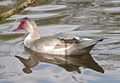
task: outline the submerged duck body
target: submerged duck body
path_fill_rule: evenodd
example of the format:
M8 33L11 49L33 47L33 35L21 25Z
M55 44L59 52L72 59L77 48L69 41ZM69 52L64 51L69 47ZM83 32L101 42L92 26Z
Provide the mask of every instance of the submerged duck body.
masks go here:
M23 29L28 32L28 34L24 41L25 48L26 47L27 47L37 52L42 53L50 54L55 55L80 55L86 53L86 52L89 53L94 46L99 42L103 40L102 39L98 40L94 40L87 38L81 38L77 36L74 36L70 38L68 36L67 38L58 36L57 35L55 36L40 37L39 33L38 35L37 24L36 26L35 22L28 18L24 18L19 25L20 26L13 31L15 31Z

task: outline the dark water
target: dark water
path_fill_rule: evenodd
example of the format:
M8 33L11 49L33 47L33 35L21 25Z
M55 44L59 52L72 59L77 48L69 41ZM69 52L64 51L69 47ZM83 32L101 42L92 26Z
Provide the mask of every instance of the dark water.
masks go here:
M53 1L47 0L39 0L32 6L27 8L19 13L19 14L12 16L4 21L0 23L0 83L119 83L120 81L120 26L120 0L51 0ZM27 58L26 55L25 51L29 52L29 49L23 47L23 41L25 33L25 32L21 31L12 33L12 30L17 27L18 23L19 22L14 22L18 19L23 18L23 17L27 17L31 18L36 21L37 24L40 30L41 37L42 36L44 36L53 35L57 33L62 32L76 34L82 37L100 38L104 38L104 41L101 42L95 46L92 50L90 54L86 54L83 56L68 59L74 63L72 66L64 63L60 64L55 64L55 63L51 61L47 61L48 63L38 62L39 59L43 60L43 57L40 57L32 56L32 60L27 61L23 59L14 56L17 55ZM20 0L0 0L0 11L1 13L15 6L22 1ZM33 68L29 71L30 75L25 73L25 70L23 73L24 64L30 65L29 66L29 68ZM79 71L79 73L69 71L74 70ZM74 64L77 64L76 61L78 61L79 62L79 67ZM31 55L37 55L36 53L32 52L33 54ZM103 72L102 74L103 70L104 68L104 74ZM49 56L47 55L42 55L45 56ZM28 73L28 70L26 72ZM54 64L49 64L52 63Z

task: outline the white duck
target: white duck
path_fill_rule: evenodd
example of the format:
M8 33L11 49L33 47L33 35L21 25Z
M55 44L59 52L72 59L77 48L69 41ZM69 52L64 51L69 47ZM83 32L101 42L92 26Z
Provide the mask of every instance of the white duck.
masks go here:
M40 37L40 35L38 33L37 27L36 23L32 20L26 17L26 18L23 19L19 25L18 28L17 28L14 30L12 31L17 31L23 29L28 32L28 34L26 38L24 39L24 43L25 47L27 47L33 50L34 51L41 53L45 53L55 55L80 55L85 53L89 53L94 46L95 45L99 42L103 40L103 39L98 40L94 40L86 38L73 37L71 38L61 38L57 36L52 36Z

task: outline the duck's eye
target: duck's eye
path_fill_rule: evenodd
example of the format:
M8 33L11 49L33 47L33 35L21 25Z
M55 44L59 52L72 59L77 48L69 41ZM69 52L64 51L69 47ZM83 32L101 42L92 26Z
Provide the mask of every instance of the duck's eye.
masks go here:
M22 24L26 24L26 21L22 21Z
M21 22L24 24L26 22Z

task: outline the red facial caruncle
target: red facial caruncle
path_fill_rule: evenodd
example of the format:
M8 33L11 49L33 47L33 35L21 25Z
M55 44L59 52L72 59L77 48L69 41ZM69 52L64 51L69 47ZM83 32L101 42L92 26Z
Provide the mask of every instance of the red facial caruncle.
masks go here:
M22 21L17 28L12 31L17 31L23 29L23 26L28 23L26 21Z

